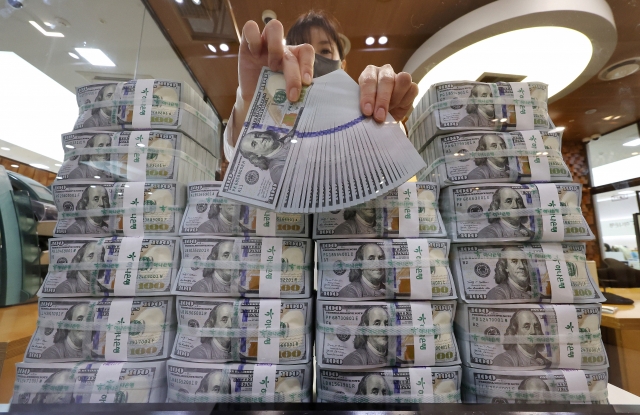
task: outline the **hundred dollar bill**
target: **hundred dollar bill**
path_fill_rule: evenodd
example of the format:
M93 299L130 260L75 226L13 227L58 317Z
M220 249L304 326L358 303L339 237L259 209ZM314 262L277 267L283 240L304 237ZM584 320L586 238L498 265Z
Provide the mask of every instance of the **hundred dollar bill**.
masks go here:
M385 302L381 301L365 302L317 301L316 356L318 364L325 368L340 368L353 369L392 366L446 366L460 363L455 339L451 329L456 306L455 301L421 302Z
M311 298L291 300L269 299L203 299L188 297L177 297L178 332L172 353L172 357L190 361L210 363L228 362L278 363L283 364L308 362L311 358L312 336L311 332L313 309Z
M178 130L184 132L219 159L219 143L221 131L220 119L211 107L186 83L167 80L141 79L118 83L99 83L86 85L76 88L76 96L79 109L79 116L74 126L74 130L88 130L115 131L124 129L145 130L155 129L168 130Z
M495 131L548 130L555 128L549 116L547 106L548 90L546 84L538 82L507 82L489 83L466 81L451 81L432 85L411 114L407 122L408 134L415 147L419 149L428 143L435 135L457 131L471 131L475 130Z
M87 238L77 238L59 238L49 240L49 271L38 293L39 297L70 297L115 295L120 296L155 296L168 294L173 280L179 268L180 257L179 250L179 237L144 237L137 238L129 237Z
M418 174L419 179L435 181L444 187L453 184L510 182L571 182L572 176L560 153L561 132L531 130L514 132L493 132L479 131L455 133L438 136L421 151L423 158L429 167Z
M444 189L440 207L445 225L452 242L497 242L520 241L537 241L552 242L593 240L594 236L580 210L582 194L582 185L573 183L561 184L487 184L454 186Z
M584 370L542 370L520 371L482 370L470 368L464 368L463 373L463 403L541 404L546 403L597 404L608 404L608 374L606 370L598 371Z
M113 191L114 183L101 183L97 184L79 183L69 183L61 185L53 184L52 189L54 198L59 214L53 236L59 237L81 235L87 237L101 237L115 233L114 226L108 213L99 210L113 208ZM77 217L65 217L63 213L78 213ZM86 216L82 215L86 211L91 211L90 215Z
M311 239L278 238L188 237L183 237L181 242L182 252L182 264L172 290L173 294L182 295L216 297L304 298L309 297L313 288L311 284L313 272L312 257L313 248Z
M447 237L438 208L439 185L433 183L408 183L378 198L359 206L347 209L314 214L313 239L338 238L380 238L403 237ZM401 204L407 200L416 204L404 206ZM409 189L409 199L406 193Z
M18 363L13 396L11 403L16 404L123 403L165 403L167 389L166 360L150 362L99 362L93 361L61 363Z
M243 236L278 236L309 237L309 215L288 213L279 213L239 203L218 195L222 182L204 181L188 184L188 202L180 230L181 236L202 235Z
M461 300L468 303L494 304L498 302L521 303L583 303L604 302L604 297L595 282L586 265L586 247L584 243L561 242L557 243L510 244L488 245L456 244L452 245L451 266Z
M449 265L449 240L443 239L353 239L351 240L334 240L318 241L318 299L333 299L337 297L345 301L356 301L364 299L382 299L387 298L410 299L453 299L457 297Z
M168 386L167 402L197 403L202 402L215 402L219 403L242 402L264 403L273 402L311 402L312 394L313 371L311 363L293 365L249 364L228 363L224 364L210 364L196 363L172 359L167 362Z
M462 371L460 365L444 367L424 367L381 369L341 370L317 368L317 384L318 402L396 403L455 403L460 402L460 390Z
M107 183L74 182L53 185L53 196L59 212L59 218L54 231L55 236L79 235L92 236L118 235L136 237L147 235L156 235L177 236L185 201L185 186L176 182L145 183L141 182Z
M168 358L175 335L175 322L174 297L154 297L152 298L114 298L92 299L88 298L64 299L52 298L40 299L38 309L38 324L25 353L25 362L68 362L85 360L128 361L141 361Z
M456 337L460 346L460 352L463 363L468 366L479 368L509 370L526 370L552 368L601 370L608 368L608 359L600 334L601 304L563 305L536 305L516 304L494 305L474 305L460 304L455 319Z
M184 183L213 177L218 162L214 156L188 137L178 132L156 131L91 132L69 133L62 135L62 142L65 153L65 160L57 174L56 180L59 182L67 180L80 180L89 182L136 181L159 181L174 180Z

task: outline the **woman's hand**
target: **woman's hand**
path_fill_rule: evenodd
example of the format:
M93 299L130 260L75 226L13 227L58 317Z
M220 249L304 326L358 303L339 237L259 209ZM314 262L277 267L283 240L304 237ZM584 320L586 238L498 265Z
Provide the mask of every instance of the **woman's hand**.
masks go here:
M411 75L405 72L395 73L392 67L388 64L381 67L377 67L372 65L367 66L360 76L358 80L361 89L360 98L360 106L362 113L366 116L372 116L376 121L381 122L385 121L388 112L390 113L396 121L401 121L412 107L412 103L418 94L418 87L416 83L412 82Z

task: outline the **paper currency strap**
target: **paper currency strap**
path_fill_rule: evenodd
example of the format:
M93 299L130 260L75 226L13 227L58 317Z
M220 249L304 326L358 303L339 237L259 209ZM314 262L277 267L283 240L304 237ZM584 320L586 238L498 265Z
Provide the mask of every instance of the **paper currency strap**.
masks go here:
M163 205L159 206L155 205L149 205L139 204L131 207L111 208L102 208L62 212L58 213L59 217L64 219L81 217L102 216L110 215L109 216L129 214L144 214L146 213L151 214L180 212L184 212L185 208L183 206L175 205Z
M332 402L357 403L455 403L460 401L460 391L457 391L445 394L419 395L418 396L412 395L390 394L392 395L347 395L343 393L335 392L322 389L317 389L317 398Z
M305 335L312 333L310 318L305 326L290 328L282 327L279 329L273 329L269 330L256 327L236 328L216 328L196 327L180 324L177 328L177 333L188 336L201 337L222 337L245 338L251 337L274 338L281 337L279 338L293 337Z
M209 393L198 393L198 395L193 395L169 389L169 397L183 403L210 403L214 402L229 403L256 403L279 402L297 402L311 398L311 393L308 389L295 392L290 392L284 393L276 392L272 394L247 394L241 393L236 395ZM239 385L245 380L238 378L234 381ZM229 370L223 370L223 376L229 376Z
M409 131L408 136L411 136L415 131L430 114L439 109L445 109L454 105L478 104L479 105L506 105L529 106L533 106L541 108L545 111L548 111L547 102L533 98L529 100L506 97L489 97L485 98L477 97L454 97L454 98L434 103L424 110L424 112L415 120L414 124Z
M215 180L215 174L211 173L211 168L203 164L196 160L187 153L176 149L167 149L144 147L139 147L135 150L143 154L147 153L152 154L165 154L174 157L178 157L199 170L205 172L207 175ZM99 147L65 150L64 161L70 160L73 157L84 155L107 154L128 154L132 150L127 146L119 146L115 147Z
M149 391L156 388L166 388L166 377L161 377L156 371L151 384L144 382L129 381L119 379L122 373L114 377L113 382L97 383L93 383L90 389L87 385L88 381L86 380L88 376L86 372L76 373L80 370L85 369L84 365L91 364L98 365L96 370L99 370L105 362L85 361L77 362L71 369L68 376L56 378L55 383L35 383L27 381L23 383L19 373L16 382L16 387L20 393L25 392L55 393L74 392L90 393L105 392L130 391ZM147 367L135 367L134 363L127 367L122 367L124 371L148 370Z
M426 325L418 327L414 326L394 326L396 325L382 327L368 326L359 326L329 325L318 321L316 325L316 332L320 332L328 334L345 335L397 336L409 335L420 336L431 336L452 333L452 324L442 325L444 324L430 325Z
M576 206L562 206L558 207L541 207L517 209L510 209L486 211L465 213L450 213L444 209L441 213L444 218L461 221L478 220L491 218L510 217L535 216L564 215L582 215L582 211L580 207Z
M94 331L118 333L128 332L133 335L144 333L154 333L175 331L177 324L173 323L151 324L138 322L134 320L129 324L115 324L104 321L95 322L91 321L73 321L42 317L37 320L37 328L70 330L83 331Z
M457 339L475 343L496 344L530 344L534 345L539 344L552 344L557 343L561 344L589 342L595 340L600 340L602 337L600 329L590 332L586 331L581 331L578 333L569 332L560 334L536 335L500 335L472 334L461 330L456 333Z
M536 260L574 262L586 262L586 258L585 254L573 253L561 255L557 255L541 252L527 252L511 250L507 251L491 252L469 251L458 252L462 260L479 259L513 259ZM510 245L505 245L502 247L507 247Z
M414 260L408 259L369 260L353 261L348 262L338 261L317 262L317 270L338 270L361 269L399 268L405 267L410 268L427 267L434 266L449 267L449 259L430 258L428 259L419 259Z
M182 101L165 100L154 96L152 99L152 107L162 106L177 109L182 109L190 113L195 116L201 121L216 131L218 127L204 114L200 112L192 106ZM124 98L125 99L111 100L107 100L84 104L79 107L79 113L81 114L89 110L98 108L124 106L139 105L145 105L146 103L144 99Z
M488 380L487 387L477 387L463 382L462 389L478 396L497 398L502 398L510 400L540 400L553 402L562 401L582 402L601 401L608 399L608 393L607 389L595 391L570 391L566 392L552 391L544 391L508 390L492 389ZM549 385L554 385L558 383L554 379ZM491 376L490 373L485 376Z
M206 268L224 269L247 270L264 270L273 269L273 266L265 263L254 261L238 261L216 260L200 260L183 258L181 262L181 267ZM293 261L291 262L283 263L282 271L289 271L300 270L309 271L313 269L313 266L311 262L303 263Z
M438 203L426 201L419 199L415 202L408 200L386 199L385 201L384 196L378 198L349 208L350 209L377 208L415 207L421 208L428 207L438 209ZM209 204L213 203L218 204L239 205L243 204L230 199L218 196L212 197L195 197L189 198L188 203L189 205L202 204L204 203ZM276 212L277 215L293 215L289 213L280 213Z

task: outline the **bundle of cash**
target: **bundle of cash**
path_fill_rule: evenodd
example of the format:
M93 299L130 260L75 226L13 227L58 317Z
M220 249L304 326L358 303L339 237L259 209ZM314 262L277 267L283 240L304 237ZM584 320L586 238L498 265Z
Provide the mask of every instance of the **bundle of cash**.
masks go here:
M503 244L487 245L465 244L453 244L451 251L451 267L461 301L469 303L494 304L498 301L513 303L591 303L604 301L604 297L596 284L586 265L586 247L584 243L560 242L562 243Z
M453 279L449 266L449 239L387 239L383 240L363 239L317 241L318 279L318 299L333 299L337 297L345 301L357 301L365 299L382 299L386 298L411 299L456 299L456 294Z
M312 260L313 249L312 241L308 239L278 238L187 237L183 237L181 242L182 256L181 267L172 289L173 294L182 295L216 297L306 298L310 296L313 289L312 282L313 269Z
M97 83L76 87L76 97L79 109L79 116L72 130L116 131L124 129L131 130L147 130L152 129L182 131L214 155L218 159L222 158L219 151L220 146L221 126L220 118L210 106L185 82L153 79L140 79L117 83Z
M387 122L379 124L361 114L359 86L341 69L315 79L312 84L301 91L301 98L293 104L287 100L284 76L264 68L259 77L254 97L236 146L235 154L228 167L221 191L221 196L280 212L301 213L316 213L348 208L376 198L406 182L426 166L391 115L387 115Z
M180 257L179 250L179 238L149 236L136 238L130 237L86 238L87 237L51 239L49 243L49 271L38 293L39 297L62 297L103 296L111 295L120 296L155 296L168 294L175 276L179 268Z
M269 299L202 299L187 297L177 297L178 331L171 356L177 358L189 361L210 363L227 362L242 362L288 364L309 362L312 355L312 336L313 304L311 298L291 300Z
M413 367L409 368L341 370L317 368L317 402L392 403L455 403L460 402L460 389L462 377L461 366L441 367Z
M438 208L439 185L425 182L420 183L408 182L378 198L352 208L314 214L313 239L357 238L427 237L447 237Z
M526 370L550 368L604 370L608 367L608 359L602 340L600 330L601 308L600 304L565 305L538 305L516 304L492 305L474 305L460 304L455 319L456 337L460 346L460 354L464 365L477 368L509 370Z
M455 339L451 329L456 306L455 301L421 302L393 302L371 301L363 302L317 301L316 356L318 364L325 368L338 368L355 369L391 366L448 366L460 363Z
M180 230L181 236L202 235L241 236L264 236L309 237L309 215L302 214L280 213L239 203L218 195L222 182L204 181L188 184L188 202Z
M72 181L66 184L53 184L53 194L56 205L60 213L53 235L59 237L80 234L86 236L100 237L107 235L119 235L137 237L145 235L159 235L174 236L178 234L178 230L185 204L185 186L179 183L166 181L158 183L151 182L93 183Z
M443 186L454 184L512 182L570 182L572 178L569 169L563 160L560 150L562 132L529 130L514 132L489 132L483 131L463 132L437 136L420 152L428 167L418 174L419 179L434 181Z
M248 402L257 403L280 402L311 402L312 394L313 371L311 363L294 365L248 364L208 364L187 362L171 359L167 363L168 387L167 402L197 403L204 402Z
M85 298L47 298L39 300L38 311L38 324L25 353L25 362L68 362L85 360L112 361L142 361L168 358L175 335L175 326L174 297L130 298L95 299Z
M409 131L409 137L415 148L421 149L436 135L450 132L479 130L491 131L551 130L555 127L548 114L547 103L548 92L546 84L538 82L508 82L488 83L468 81L452 81L433 84L413 110L406 124Z
M441 213L450 238L454 242L496 242L519 241L543 241L548 242L593 240L594 236L581 212L582 186L574 183L558 184L487 184L454 186L444 189L440 202Z
M76 363L18 363L16 380L13 393L12 404L125 403L165 403L167 391L166 360L149 362L103 362L87 361Z
M86 182L139 181L177 181L181 183L214 178L218 163L218 159L190 138L177 132L155 130L151 131L98 132L67 133L62 135L62 143L65 154L65 160L57 174L56 180L59 182L67 180L80 180Z
M463 368L463 403L542 404L546 403L585 404L608 404L608 374L606 370L599 371L573 370L569 371L561 370L507 371L483 370L468 368Z

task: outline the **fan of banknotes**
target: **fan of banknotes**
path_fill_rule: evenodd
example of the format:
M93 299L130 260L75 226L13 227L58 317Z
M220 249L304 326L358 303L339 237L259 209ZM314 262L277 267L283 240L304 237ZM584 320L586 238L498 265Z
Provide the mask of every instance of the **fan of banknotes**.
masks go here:
M361 114L359 103L359 87L344 71L339 70L315 79L312 85L304 87L298 102L292 103L287 100L284 76L264 68L261 73L254 97L236 146L236 151L227 171L220 195L232 199L279 212L312 213L332 211L357 205L380 196L404 183L426 165L392 117L388 114L386 122L379 124Z

